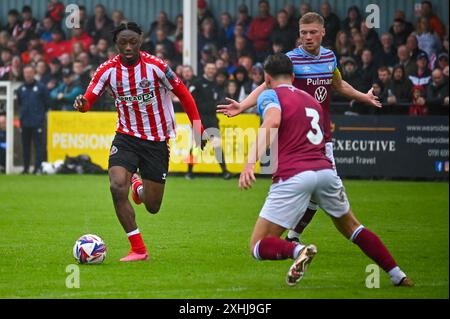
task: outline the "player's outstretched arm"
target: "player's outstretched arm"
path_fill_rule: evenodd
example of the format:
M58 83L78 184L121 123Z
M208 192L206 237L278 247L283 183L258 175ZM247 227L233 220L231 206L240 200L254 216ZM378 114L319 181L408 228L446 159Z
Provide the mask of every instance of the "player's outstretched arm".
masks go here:
M249 189L256 180L254 173L255 165L257 161L263 155L273 142L277 136L277 129L279 128L281 121L281 110L276 108L270 108L265 112L264 119L263 123L258 131L257 138L251 149L249 153L248 158L243 170L240 175L239 182L239 189Z
M252 107L256 105L258 96L267 88L265 83L263 83L259 86L252 92L243 101L239 102L229 98L225 99L230 103L228 104L217 105L217 112L225 115L229 117L233 117Z
M333 78L333 86L336 91L340 94L345 96L351 99L359 102L368 104L378 108L383 107L378 97L373 94L373 88L371 89L365 94L355 89L349 84L341 78Z

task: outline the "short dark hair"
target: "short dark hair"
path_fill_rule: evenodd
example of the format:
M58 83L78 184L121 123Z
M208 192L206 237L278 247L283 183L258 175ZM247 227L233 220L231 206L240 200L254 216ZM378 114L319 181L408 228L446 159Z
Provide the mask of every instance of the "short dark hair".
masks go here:
M291 76L293 72L293 65L289 57L282 53L277 53L267 57L264 63L263 68L266 73L273 77L282 76Z
M126 30L130 30L135 32L140 35L144 32L142 30L140 27L137 23L133 22L129 22L127 23L123 23L118 26L112 31L113 37L113 42L116 43L117 37L120 32Z

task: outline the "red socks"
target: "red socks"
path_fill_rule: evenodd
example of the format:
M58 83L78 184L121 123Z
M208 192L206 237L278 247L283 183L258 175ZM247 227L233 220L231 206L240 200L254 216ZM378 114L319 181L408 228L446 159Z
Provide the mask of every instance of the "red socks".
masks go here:
M254 252L253 254L255 258L265 260L280 260L289 258L296 259L295 251L298 244L293 242L289 242L281 239L277 237L267 237L259 241L255 246Z
M144 254L147 252L146 247L144 243L141 235L139 231L137 230L127 234L130 242L132 251L139 254ZM138 231L137 232L137 233L134 232Z
M378 236L367 229L363 228L355 237L353 240L354 243L359 246L362 251L369 257L377 263L384 271L388 272L397 266L396 262Z

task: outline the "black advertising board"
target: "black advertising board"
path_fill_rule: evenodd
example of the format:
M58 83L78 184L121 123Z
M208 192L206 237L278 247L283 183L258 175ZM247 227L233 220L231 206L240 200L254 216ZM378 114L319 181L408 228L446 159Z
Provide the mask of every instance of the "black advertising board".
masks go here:
M449 172L449 121L447 116L425 116L421 117L401 116L333 116L332 121L334 152L338 174L343 177L370 178L408 178L448 180Z

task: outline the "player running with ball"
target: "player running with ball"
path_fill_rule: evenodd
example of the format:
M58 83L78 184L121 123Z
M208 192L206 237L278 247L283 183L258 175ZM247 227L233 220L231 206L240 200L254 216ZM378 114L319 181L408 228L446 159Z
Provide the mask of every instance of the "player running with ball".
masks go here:
M131 244L131 252L120 261L148 260L148 253L136 223L134 210L128 198L130 183L132 190L132 198L136 204L144 203L147 210L152 214L156 214L161 206L168 169L170 152L168 143L169 139L175 136L175 120L170 91L178 97L193 126L196 143L200 145L200 141L203 130L195 102L188 90L166 63L154 56L139 50L142 43L142 31L136 23L131 22L118 26L113 32L113 38L119 54L98 67L84 95L77 96L73 107L82 112L87 112L95 101L108 86L115 100L118 116L116 135L112 143L110 151L108 169L112 197L117 216L126 233ZM136 173L138 168L143 180Z
M385 246L376 235L359 223L352 211L343 186L333 167L331 160L325 154L324 117L322 108L318 102L308 94L291 85L294 78L292 62L285 54L277 54L268 57L264 65L266 90L258 97L257 106L263 121L257 140L249 153L248 160L240 176L239 185L240 189L249 189L255 180L254 171L256 161L264 154L275 138L270 130L276 129L278 133L278 163L273 176L273 183L255 226L250 243L250 250L254 258L261 260L277 260L291 258L295 260L288 272L286 280L289 285L294 285L300 280L317 251L314 245L307 246L279 238L284 231L293 227L301 220L311 199L315 202L330 216L338 230L348 239L360 247L362 251L388 273L394 285L413 286L414 284L399 267Z
M377 107L382 107L377 97L373 95L372 89L366 94L359 92L341 78L337 65L336 57L332 51L321 46L322 40L325 34L324 19L318 13L310 12L302 16L299 22L299 32L302 45L286 54L291 60L294 66L294 72L295 78L293 84L295 87L307 92L319 102L323 110L324 130L324 134L326 154L333 164L333 169L336 169L334 161L331 128L331 117L330 112L331 90L333 88L339 93L351 99ZM218 112L222 113L230 117L234 116L255 105L257 101L258 96L267 88L265 82L257 88L245 99L239 103L231 99L227 99L231 102L229 105L218 105ZM308 206L302 219L293 228L288 234L288 240L299 241L299 236L312 219L318 208L317 203L311 202Z

